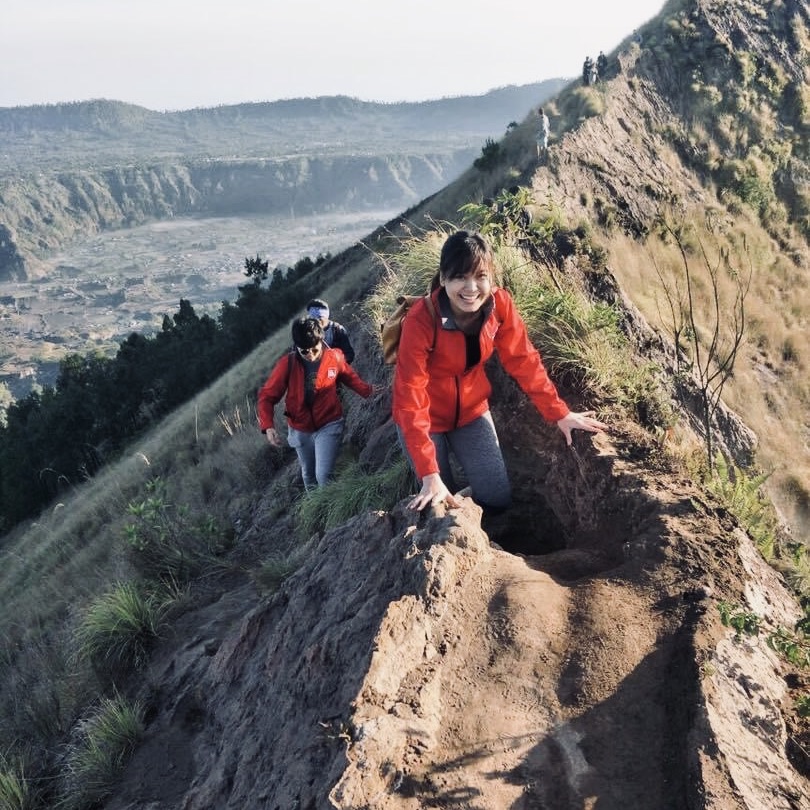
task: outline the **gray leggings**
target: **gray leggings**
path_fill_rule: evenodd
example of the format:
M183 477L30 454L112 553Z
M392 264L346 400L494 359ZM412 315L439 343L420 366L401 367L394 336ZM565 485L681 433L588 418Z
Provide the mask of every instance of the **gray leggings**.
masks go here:
M511 505L511 488L491 414L487 412L467 425L445 433L431 433L430 437L436 449L437 462L442 480L449 490L455 494L457 487L450 461L451 451L463 471L471 488L473 499L485 509L493 512L502 511ZM410 461L400 428L396 426L400 442Z

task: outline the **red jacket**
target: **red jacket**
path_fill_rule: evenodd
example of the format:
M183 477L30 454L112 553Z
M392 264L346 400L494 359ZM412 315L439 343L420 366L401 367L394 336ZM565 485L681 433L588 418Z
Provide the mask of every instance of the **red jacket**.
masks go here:
M343 412L338 393L337 383L344 384L366 399L372 394L372 386L361 379L357 373L347 362L341 350L324 346L315 384L315 395L311 406L307 406L304 400L305 369L297 352L284 355L275 365L258 395L258 415L260 428L263 432L274 426L274 408L286 393L285 412L288 424L299 431L311 433L342 416Z
M439 289L431 295L439 319L434 323L424 301L415 302L403 321L393 385L393 419L402 431L418 479L439 471L434 447L429 437L429 433L445 433L471 422L488 411L491 387L483 365L496 350L504 368L517 382L546 420L556 422L570 412L548 376L539 354L529 340L525 325L508 291L496 288L479 335L481 361L466 372L466 345L464 333L447 323L449 312L440 310Z

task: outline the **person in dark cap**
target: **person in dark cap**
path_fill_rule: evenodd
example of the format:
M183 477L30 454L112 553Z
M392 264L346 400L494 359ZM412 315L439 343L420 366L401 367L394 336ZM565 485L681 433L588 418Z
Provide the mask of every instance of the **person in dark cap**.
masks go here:
M329 347L340 349L350 365L353 361L355 356L355 351L351 343L347 330L339 323L330 319L330 309L328 303L322 299L317 298L311 300L307 305L307 315L319 321L323 329L323 340Z
M596 65L597 77L599 81L603 81L607 78L608 60L603 51L600 51L596 61Z

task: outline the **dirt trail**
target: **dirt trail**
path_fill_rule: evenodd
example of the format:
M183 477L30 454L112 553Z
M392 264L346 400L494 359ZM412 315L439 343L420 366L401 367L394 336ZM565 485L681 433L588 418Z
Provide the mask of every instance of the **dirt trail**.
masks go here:
M651 471L648 449L618 425L610 438L583 438L576 456L538 429L531 441L518 442L507 417L502 437L516 475L517 508L494 543L481 527L479 508L467 498L462 509L418 515L401 504L390 513L367 513L318 539L306 564L270 599L246 585L197 613L188 615L178 630L185 643L167 645L151 666L145 694L151 709L148 732L107 810L289 810L414 810L433 807L472 810L809 810L810 781L787 761L788 732L781 713L787 671L765 644L741 645L719 621L715 601L751 596L769 621L788 623L794 606L781 584L725 514L702 501L700 491L662 467ZM557 550L526 555L504 550L508 544L540 548L545 540ZM547 538L551 511L562 537Z
M422 807L551 808L600 807L672 807L672 756L684 763L683 751L672 751L672 686L667 680L677 642L664 614L653 611L649 595L618 579L561 584L540 568L544 562L560 565L561 560L517 557L481 543L480 533L468 528L463 540L476 548L475 568L462 572L455 551L446 547L438 567L446 570L439 604L425 607L411 600L392 604L383 621L369 672L353 712L358 742L349 749L350 766L331 796L338 807L418 808ZM675 778L683 791L683 774Z

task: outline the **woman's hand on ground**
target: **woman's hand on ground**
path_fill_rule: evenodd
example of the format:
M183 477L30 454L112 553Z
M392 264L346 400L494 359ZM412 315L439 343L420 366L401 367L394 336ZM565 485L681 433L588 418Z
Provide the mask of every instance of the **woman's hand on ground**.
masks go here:
M425 506L435 506L441 503L445 504L451 508L457 508L461 506L459 501L446 487L438 473L434 473L426 476L422 479L422 485L421 490L408 504L409 508L416 509L421 511Z
M594 411L586 412L570 412L564 417L557 421L556 425L564 435L568 446L572 445L572 429L580 429L595 433L603 432L608 429L608 426L594 418Z
M281 441L279 436L277 432L274 428L269 428L266 432L266 436L269 444L275 447L281 447Z

